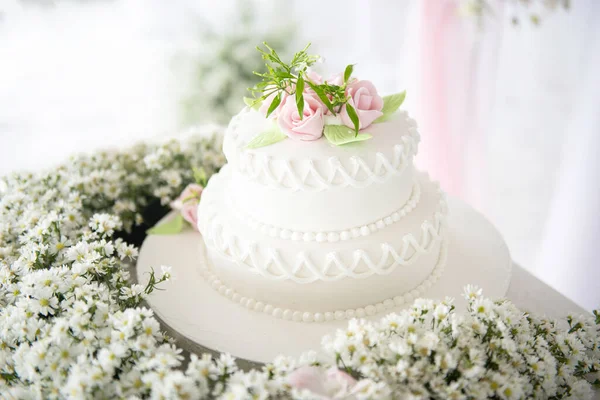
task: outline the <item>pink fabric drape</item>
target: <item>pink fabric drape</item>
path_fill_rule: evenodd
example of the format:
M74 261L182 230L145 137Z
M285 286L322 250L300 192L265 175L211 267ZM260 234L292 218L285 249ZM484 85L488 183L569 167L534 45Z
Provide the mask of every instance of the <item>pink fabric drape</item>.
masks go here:
M432 177L440 181L446 191L460 196L463 184L461 177L462 173L458 164L461 155L450 130L451 124L451 118L448 99L451 94L447 71L449 66L448 51L460 45L457 40L456 24L457 22L456 1L424 0L421 2L420 51L420 71L418 111L418 118L422 139L420 154L427 157L420 157L419 164L424 169L429 172ZM455 57L459 55L453 50L450 55Z
M433 179L439 180L444 190L468 201L477 207L481 205L484 190L485 150L485 140L483 122L489 115L494 93L496 60L499 45L498 22L486 21L486 30L477 30L475 17L462 16L459 12L460 1L456 0L421 0L420 5L420 47L417 114L422 140L417 163L420 168L429 172ZM495 16L501 20L500 13Z

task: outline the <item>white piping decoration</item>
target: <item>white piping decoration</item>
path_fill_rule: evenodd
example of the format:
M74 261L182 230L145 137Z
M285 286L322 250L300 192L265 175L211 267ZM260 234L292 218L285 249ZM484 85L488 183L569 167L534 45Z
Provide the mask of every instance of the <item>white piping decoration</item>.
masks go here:
M421 193L421 188L419 183L415 180L411 194L407 202L401 207L392 213L384 217L370 223L342 230L323 232L296 231L262 223L249 216L233 206L229 206L235 213L237 218L242 221L253 230L264 234L274 238L279 238L285 240L289 240L310 242L314 241L319 242L334 242L350 240L350 239L367 236L399 221L411 212L419 204Z
M203 264L200 271L208 284L215 290L229 299L251 310L264 313L280 319L311 323L358 318L362 318L384 312L405 304L409 304L415 299L420 297L437 282L444 272L447 255L447 241L444 237L441 244L440 252L437 263L431 274L419 285L413 289L378 303L352 309L321 312L298 311L280 307L243 296L224 284L207 266Z
M409 266L421 255L429 252L437 240L441 239L447 208L444 194L440 192L440 201L437 209L433 216L433 221L424 221L421 226L421 235L418 239L412 234L406 234L402 239L403 244L399 252L389 243L381 243L381 256L377 259L372 259L367 252L361 249L354 250L352 256L353 260L350 265L343 262L338 252L334 251L327 254L324 261L316 264L307 253L303 252L298 253L294 265L290 265L282 260L278 251L272 248L266 248L259 252L259 243L251 242L245 244L235 235L227 235L220 217L213 209L205 211L205 215L201 216L205 243L222 256L228 258L239 266L268 279L277 280L290 280L297 283L310 283L316 281L334 281L346 278L366 278L374 274L381 275L388 275L399 266Z
M361 157L353 156L348 159L352 167L347 167L336 157L331 157L324 161L309 159L294 161L279 159L262 154L258 154L244 149L245 143L240 140L236 130L239 126L240 116L249 111L243 111L232 119L227 129L226 135L232 139L235 149L234 154L228 155L228 160L236 169L247 177L260 183L280 189L296 191L320 191L337 187L348 187L363 188L372 184L385 182L390 176L402 174L406 167L411 164L412 158L416 153L420 137L414 121L405 114L409 124L408 135L404 135L399 138L401 143L393 146L391 160L384 154L380 152L375 153L375 163L371 165Z

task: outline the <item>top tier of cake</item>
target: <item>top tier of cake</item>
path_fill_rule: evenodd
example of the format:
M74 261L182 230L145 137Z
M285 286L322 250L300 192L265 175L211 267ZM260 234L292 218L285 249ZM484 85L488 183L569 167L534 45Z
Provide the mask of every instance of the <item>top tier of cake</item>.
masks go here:
M373 136L371 140L336 146L325 140L307 142L286 140L267 146L255 149L246 148L247 143L259 133L268 129L271 122L260 112L246 108L231 120L224 142L224 151L232 172L229 189L231 208L242 214L250 223L259 224L266 230L283 230L286 234L319 232L358 229L390 218L420 191L415 180L412 160L417 151L419 139L415 121L404 111L399 111L388 121L372 125L367 129Z

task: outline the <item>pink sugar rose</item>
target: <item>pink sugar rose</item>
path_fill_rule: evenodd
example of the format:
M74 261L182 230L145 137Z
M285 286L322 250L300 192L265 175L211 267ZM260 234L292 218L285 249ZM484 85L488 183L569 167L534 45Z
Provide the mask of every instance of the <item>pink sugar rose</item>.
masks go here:
M197 214L198 204L192 204L192 202L187 202L183 207L181 211L180 211L183 218L191 225L194 230L198 231L198 225L197 227L198 218Z
M344 82L343 81L343 73L332 74L327 80L324 81L331 85L333 85L342 86Z
M323 374L322 370L318 367L314 366L304 366L295 370L288 375L287 379L290 386L299 390L307 390L315 394L324 394L326 391Z
M196 230L198 230L197 223L197 210L203 189L203 186L198 184L192 183L187 186L176 200L171 203L172 208L179 211L184 219Z
M301 120L297 108L294 96L288 96L277 117L277 122L283 133L292 139L304 141L310 141L319 139L323 134L324 120L323 116L325 107L321 102L316 95L304 92L303 96L304 100L303 118Z
M320 75L315 71L309 68L306 72L306 78L311 82L316 85L322 84L323 83L323 79L321 75Z
M332 367L325 371L318 367L314 366L304 366L297 369L288 375L288 383L294 388L298 390L306 390L311 392L311 394L320 399L349 399L354 398L351 391L357 382L352 376L334 367Z
M383 100L379 95L375 87L370 81L364 80L353 80L348 86L347 93L351 98L347 101L355 108L359 121L359 129L364 129L370 125L383 114L381 111L383 107ZM340 113L343 124L354 129L354 125L349 117L346 108L344 104Z
M305 75L305 80L310 82L316 85L319 85L323 83L323 79L321 75L320 75L315 71L309 68L306 72ZM305 85L304 92L306 94L314 95L314 97L318 99L318 97L314 91L307 82Z
M352 376L345 372L334 367L330 367L326 372L327 381L335 383L347 389L352 387L358 382Z

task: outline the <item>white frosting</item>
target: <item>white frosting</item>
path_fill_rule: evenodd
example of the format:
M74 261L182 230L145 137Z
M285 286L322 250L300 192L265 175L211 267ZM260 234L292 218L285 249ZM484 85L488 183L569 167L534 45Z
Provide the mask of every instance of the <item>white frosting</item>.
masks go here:
M383 229L387 226L398 222L415 208L420 200L421 190L418 181L414 181L411 194L407 202L401 207L392 213L383 217L365 224L342 230L324 231L316 233L309 231L303 231L293 230L275 225L269 225L256 220L252 216L245 214L233 204L228 204L235 216L254 230L268 235L272 237L278 237L282 239L300 241L337 242L368 235L379 230Z
M232 206L254 219L268 225L299 231L338 231L368 224L394 213L407 202L413 189L413 169L411 165L404 170L405 174L398 176L391 176L385 183L376 183L365 189L350 187L336 187L323 192L279 190L252 180L233 170L228 185L228 193Z
M200 203L198 227L203 236L213 268L206 275L215 289L242 305L286 319L313 321L327 320L326 313L336 319L371 313L393 306L406 296L416 296L440 276L443 268L446 206L445 196L426 175L415 172L412 162L419 139L415 122L402 112L388 122L372 125L366 130L374 136L369 141L334 147L324 139L311 142L300 142L289 139L258 149L245 149L245 145L269 124L262 115L245 108L231 123L226 133L224 148L229 164L211 178Z

